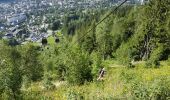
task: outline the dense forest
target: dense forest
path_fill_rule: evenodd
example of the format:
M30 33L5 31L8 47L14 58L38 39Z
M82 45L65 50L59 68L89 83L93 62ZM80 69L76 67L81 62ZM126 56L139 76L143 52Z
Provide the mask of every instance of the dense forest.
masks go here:
M170 0L150 0L150 2L144 5L125 5L120 8L100 24L96 28L96 24L108 14L112 9L107 9L88 11L86 13L78 12L73 12L65 15L63 25L60 27L61 31L61 35L58 42L50 44L49 40L47 45L40 46L33 43L31 43L24 45L16 45L18 46L10 45L12 41L7 41L1 40L0 45L0 99L5 100L51 100L110 100L117 99L162 100L166 100L170 99ZM97 81L99 69L105 67L107 71L106 76L106 80L99 82ZM65 82L58 88L55 84L56 81L60 83ZM86 32L90 29L93 29L88 33ZM118 68L114 67L118 65Z

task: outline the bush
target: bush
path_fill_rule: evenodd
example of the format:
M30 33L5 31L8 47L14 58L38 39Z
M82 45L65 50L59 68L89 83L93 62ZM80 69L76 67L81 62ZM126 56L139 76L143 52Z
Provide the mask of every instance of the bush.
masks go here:
M160 66L160 61L159 63L160 57L161 57L164 50L163 46L160 46L154 50L151 54L150 58L149 59L146 63L146 67L156 67L156 68Z
M100 54L95 52L94 51L91 55L92 69L93 78L97 78L98 76L99 70L102 66L101 67L102 61L102 59Z
M44 70L42 66L42 62L39 61L40 54L38 50L39 50L39 47L31 45L28 44L26 47L26 45L21 48L22 50L23 68L22 67L23 71L22 73L27 77L33 81L37 81L42 79L44 72Z
M73 50L71 50L71 53L68 53L68 57L66 63L67 61L66 65L68 66L67 77L67 81L72 84L84 84L84 82L89 81L93 80L92 79L91 68L90 66L89 55L84 53L77 48Z

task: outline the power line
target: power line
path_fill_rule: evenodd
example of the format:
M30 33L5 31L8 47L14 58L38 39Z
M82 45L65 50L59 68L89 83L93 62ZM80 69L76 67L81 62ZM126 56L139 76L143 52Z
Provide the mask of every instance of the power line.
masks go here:
M70 47L74 45L79 41L82 39L90 32L94 29L105 20L111 15L113 15L111 14L118 10L118 8L122 6L123 4L127 2L127 0L125 0L112 11L101 20L93 27L90 29L82 36L77 40L75 40L77 41L73 43Z

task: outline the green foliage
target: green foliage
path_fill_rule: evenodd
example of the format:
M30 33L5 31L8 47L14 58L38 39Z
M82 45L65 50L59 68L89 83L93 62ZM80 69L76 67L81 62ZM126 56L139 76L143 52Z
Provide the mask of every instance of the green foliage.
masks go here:
M123 80L127 83L131 83L133 80L137 78L135 74L137 74L132 70L128 70L127 68L128 72L127 71L123 71L121 72L121 76L122 80Z
M111 33L111 29L110 31L113 22L109 20L108 21L107 23L105 22L100 25L102 26L97 27L96 40L97 44L98 48L97 46L98 51L102 54L102 58L104 59L108 59L107 58L112 56L113 48L113 37Z
M88 53L92 53L95 49L96 51L96 45L97 47L96 41L96 37L95 30L97 29L94 28L93 31L88 34L89 35L84 38L84 40L83 38L79 44L82 48L84 50L88 52ZM96 22L92 23L92 27L94 27L95 24L95 23ZM85 34L84 31L83 34ZM78 38L79 38L79 37L78 36ZM80 38L81 38L81 37L80 36Z
M137 65L141 67L132 68L134 69L124 67L123 69L122 67L114 68L108 67L106 75L104 81L100 82L93 82L78 86L62 86L58 91L60 92L54 92L55 94L62 95L63 98L68 99L81 99L79 98L90 100L99 100L104 99L109 100L118 99L147 100L169 100L170 95L169 92L170 87L169 89L170 84L169 83L170 67L168 66L164 66L158 69L150 68L144 68L145 63L141 63ZM117 64L114 65L112 62L113 67L117 65Z
M132 85L132 98L134 99L145 100L143 99L147 100L151 100L149 99L156 100L168 100L170 96L169 80L165 78L159 78L161 79L157 79L152 82L147 83L139 82L141 81L133 82Z
M133 52L131 48L130 49L128 44L124 44L126 45L121 45L119 49L117 49L116 54L117 59L122 63L125 65L129 65L127 64L131 63L132 58L133 60L132 52Z
M28 78L25 74L23 77L22 75L22 88L26 89L30 87L31 83L31 80L29 78L29 76Z
M0 84L1 82L0 91L0 95L2 95L2 99L5 98L3 99L7 98L9 99L11 98L18 99L20 94L20 89L22 85L22 80L21 65L18 63L21 62L21 56L19 52L18 52L16 48L12 48L8 47L3 44L0 45L1 47L0 52L2 53L0 57L0 71L1 69L0 74Z
M55 89L54 83L53 85L52 82L52 78L50 78L50 74L49 73L45 73L43 80L44 78L43 83L43 87L44 85L45 89L50 90Z
M131 94L127 96L129 97L127 98L138 100L168 100L170 96L170 90L169 85L170 87L169 80L168 70L167 73L166 73L165 69L167 71L169 67L166 66L164 70L161 69L157 70L158 69L149 69L145 68L143 69L139 68L131 69L126 69L122 70L120 76L121 76L121 80L125 82L125 84L126 84L124 88L127 90L129 90L124 93L128 92L126 93L130 94L129 93ZM150 74L151 72L155 73L154 75ZM164 73L165 73L164 75L160 75Z
M50 74L49 77L53 79L51 80L57 80L55 79L61 80L65 80L66 75L66 71L67 67L64 62L66 61L65 56L65 51L63 51L67 48L65 48L66 42L64 42L61 44L53 45L49 47L50 46L45 47L41 53L41 57L40 57L42 61L42 65L44 69L44 74L50 73L48 74Z
M6 46L4 43L0 43L0 53L1 51L0 60L0 99L51 99L51 98L42 95L38 92L28 92L23 90L28 88L31 82L43 81L43 85L46 89L46 91L53 91L54 88L53 81L57 80L62 81L66 81L70 84L77 85L81 85L92 80L96 80L100 67L108 67L109 65L102 63L113 57L122 64L133 68L132 61L146 61L146 67L158 67L161 60L167 60L170 53L170 11L169 0L151 0L148 4L136 7L137 6L125 6L121 8L107 19L96 27L96 23L108 13L104 11L96 11L87 10L87 13L76 12L72 11L65 16L64 20L64 24L62 28L62 33L65 36L61 36L60 42L56 44L52 43L53 38L49 36L50 45L44 47L40 47L31 45L17 46L15 39L6 42ZM105 92L100 91L96 93L97 90L100 83L91 83L94 90L88 90L93 91L91 94L85 90L81 93L73 90L67 92L67 99L84 99L85 95L82 94L85 91L88 96L91 95L96 99L112 99L115 97L111 94L119 88L122 94L118 95L128 95L127 98L146 100L148 99L159 100L165 100L169 98L170 94L170 80L167 78L159 78L151 79L147 77L150 81L144 81L142 72L143 70L136 72L132 69L127 68L123 71L113 72L118 76L107 75L109 76L101 87L99 87ZM61 28L60 21L54 21L57 19L49 19L49 23L54 22L52 26L51 25L52 30L57 30ZM93 28L86 36L87 30ZM150 72L146 75L156 75ZM97 93L100 97L95 97ZM107 94L103 93L108 92L111 92ZM78 43L75 45L71 43ZM162 72L167 73L166 70ZM163 74L159 72L160 76ZM22 94L20 90L24 91ZM115 81L119 79L119 82ZM110 88L104 88L108 86Z
M38 91L39 92L35 91L25 91L25 93L24 91L22 95L21 95L23 99L24 100L33 100L31 99L38 100L53 100L53 98L49 96L45 96L45 94L42 94L42 93Z
M168 65L170 65L170 55L167 62L168 62Z
M31 45L27 45L27 46L22 48L23 52L22 50L23 54L23 67L22 65L23 69L22 67L23 71L23 74L29 78L30 80L35 81L40 80L42 78L44 70L43 72L43 68L41 63L42 62L38 61L42 59L39 59L39 54L40 56L38 49L39 51L39 48L35 46Z
M67 100L73 100L77 99L80 100L84 100L84 98L83 94L78 93L74 91L71 91L71 90L67 92L66 96Z
M159 67L160 65L159 61L161 56L163 53L164 49L163 45L159 44L162 46L160 46L156 49L155 49L151 55L149 60L147 61L146 66L147 67Z
M84 53L83 52L78 49L80 48L75 48L71 50L67 56L68 57L67 60L66 66L68 67L67 74L67 79L69 83L75 84L79 84L79 85L92 80L91 70L91 66L90 66L88 54Z
M98 76L99 70L99 69L105 66L101 66L102 64L102 58L100 53L98 52L93 52L91 55L92 68L92 72L91 72L93 76L93 78L95 81Z

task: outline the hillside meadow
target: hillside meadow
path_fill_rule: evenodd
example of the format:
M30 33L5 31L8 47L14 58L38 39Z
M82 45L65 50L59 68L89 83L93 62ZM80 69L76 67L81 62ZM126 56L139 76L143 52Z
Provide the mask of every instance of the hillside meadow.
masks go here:
M46 90L41 87L42 83L40 82L35 83L31 85L26 93L29 92L33 95L28 98L33 99L37 98L37 100L41 99L58 100L128 100L137 100L135 99L142 100L169 100L170 98L170 65L167 64L167 62L161 62L161 67L159 68L146 68L145 66L145 62L138 62L133 69L125 67L122 65L118 65L113 63L113 61L108 61L106 62L107 66L107 72L104 78L104 81L98 81L94 80L94 82L90 83L88 82L81 86L77 85L76 86L72 86L68 84L65 82L61 82L57 81L58 84L60 84L56 87L49 90Z

